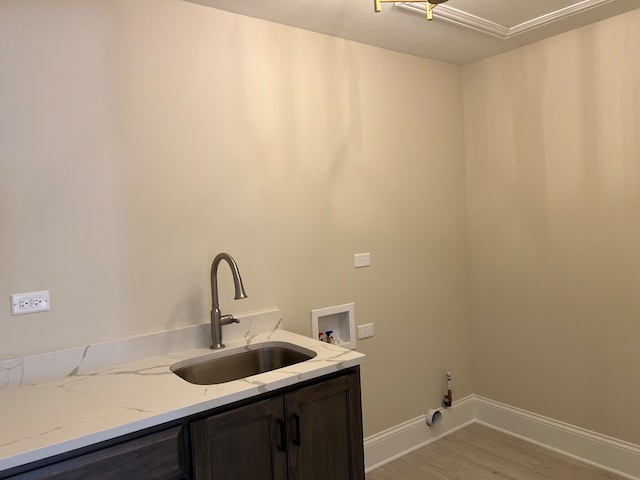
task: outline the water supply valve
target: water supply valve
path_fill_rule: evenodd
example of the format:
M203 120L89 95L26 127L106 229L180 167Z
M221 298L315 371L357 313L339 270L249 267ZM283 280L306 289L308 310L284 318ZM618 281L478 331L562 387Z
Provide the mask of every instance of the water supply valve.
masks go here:
M444 408L448 408L452 406L453 401L452 398L451 376L451 372L447 371L446 373L447 381L447 394L443 397L442 401L442 405Z

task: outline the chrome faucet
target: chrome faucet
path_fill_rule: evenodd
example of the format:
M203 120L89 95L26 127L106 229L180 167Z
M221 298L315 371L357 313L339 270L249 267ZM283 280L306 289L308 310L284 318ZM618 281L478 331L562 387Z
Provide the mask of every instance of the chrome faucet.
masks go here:
M211 334L212 342L211 349L220 349L226 347L222 342L222 325L227 325L231 323L238 323L240 322L231 315L226 315L222 316L219 307L217 277L217 271L220 261L225 260L228 264L232 272L235 290L235 300L247 298L236 262L229 254L223 253L219 253L214 259L211 268L211 287L212 299L211 322Z

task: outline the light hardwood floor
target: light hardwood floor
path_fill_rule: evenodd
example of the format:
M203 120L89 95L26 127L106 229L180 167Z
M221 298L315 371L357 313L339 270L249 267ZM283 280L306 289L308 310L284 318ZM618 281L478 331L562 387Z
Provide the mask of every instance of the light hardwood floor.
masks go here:
M495 480L504 479L517 480L623 480L623 478L546 449L479 424L473 424L444 438L375 470L366 476L366 480Z

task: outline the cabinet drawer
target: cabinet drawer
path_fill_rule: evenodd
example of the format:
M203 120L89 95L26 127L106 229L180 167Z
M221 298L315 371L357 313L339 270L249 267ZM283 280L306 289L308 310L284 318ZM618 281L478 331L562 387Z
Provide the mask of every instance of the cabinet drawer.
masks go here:
M54 480L136 480L140 479L151 480L180 480L185 478L184 453L184 446L182 438L182 427L180 426L132 440L44 467L11 477L10 480L37 480L41 479Z

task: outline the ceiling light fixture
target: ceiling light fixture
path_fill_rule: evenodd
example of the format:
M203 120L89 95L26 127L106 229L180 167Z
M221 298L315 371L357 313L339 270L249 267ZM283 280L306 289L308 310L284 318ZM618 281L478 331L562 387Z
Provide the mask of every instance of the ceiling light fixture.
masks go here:
M409 0L402 3L424 3L425 5L427 20L432 20L433 18L432 10L440 3L444 3L449 0L437 0L421 1L417 0L415 1ZM374 12L381 12L381 3L386 2L393 2L395 3L399 0L374 0Z

